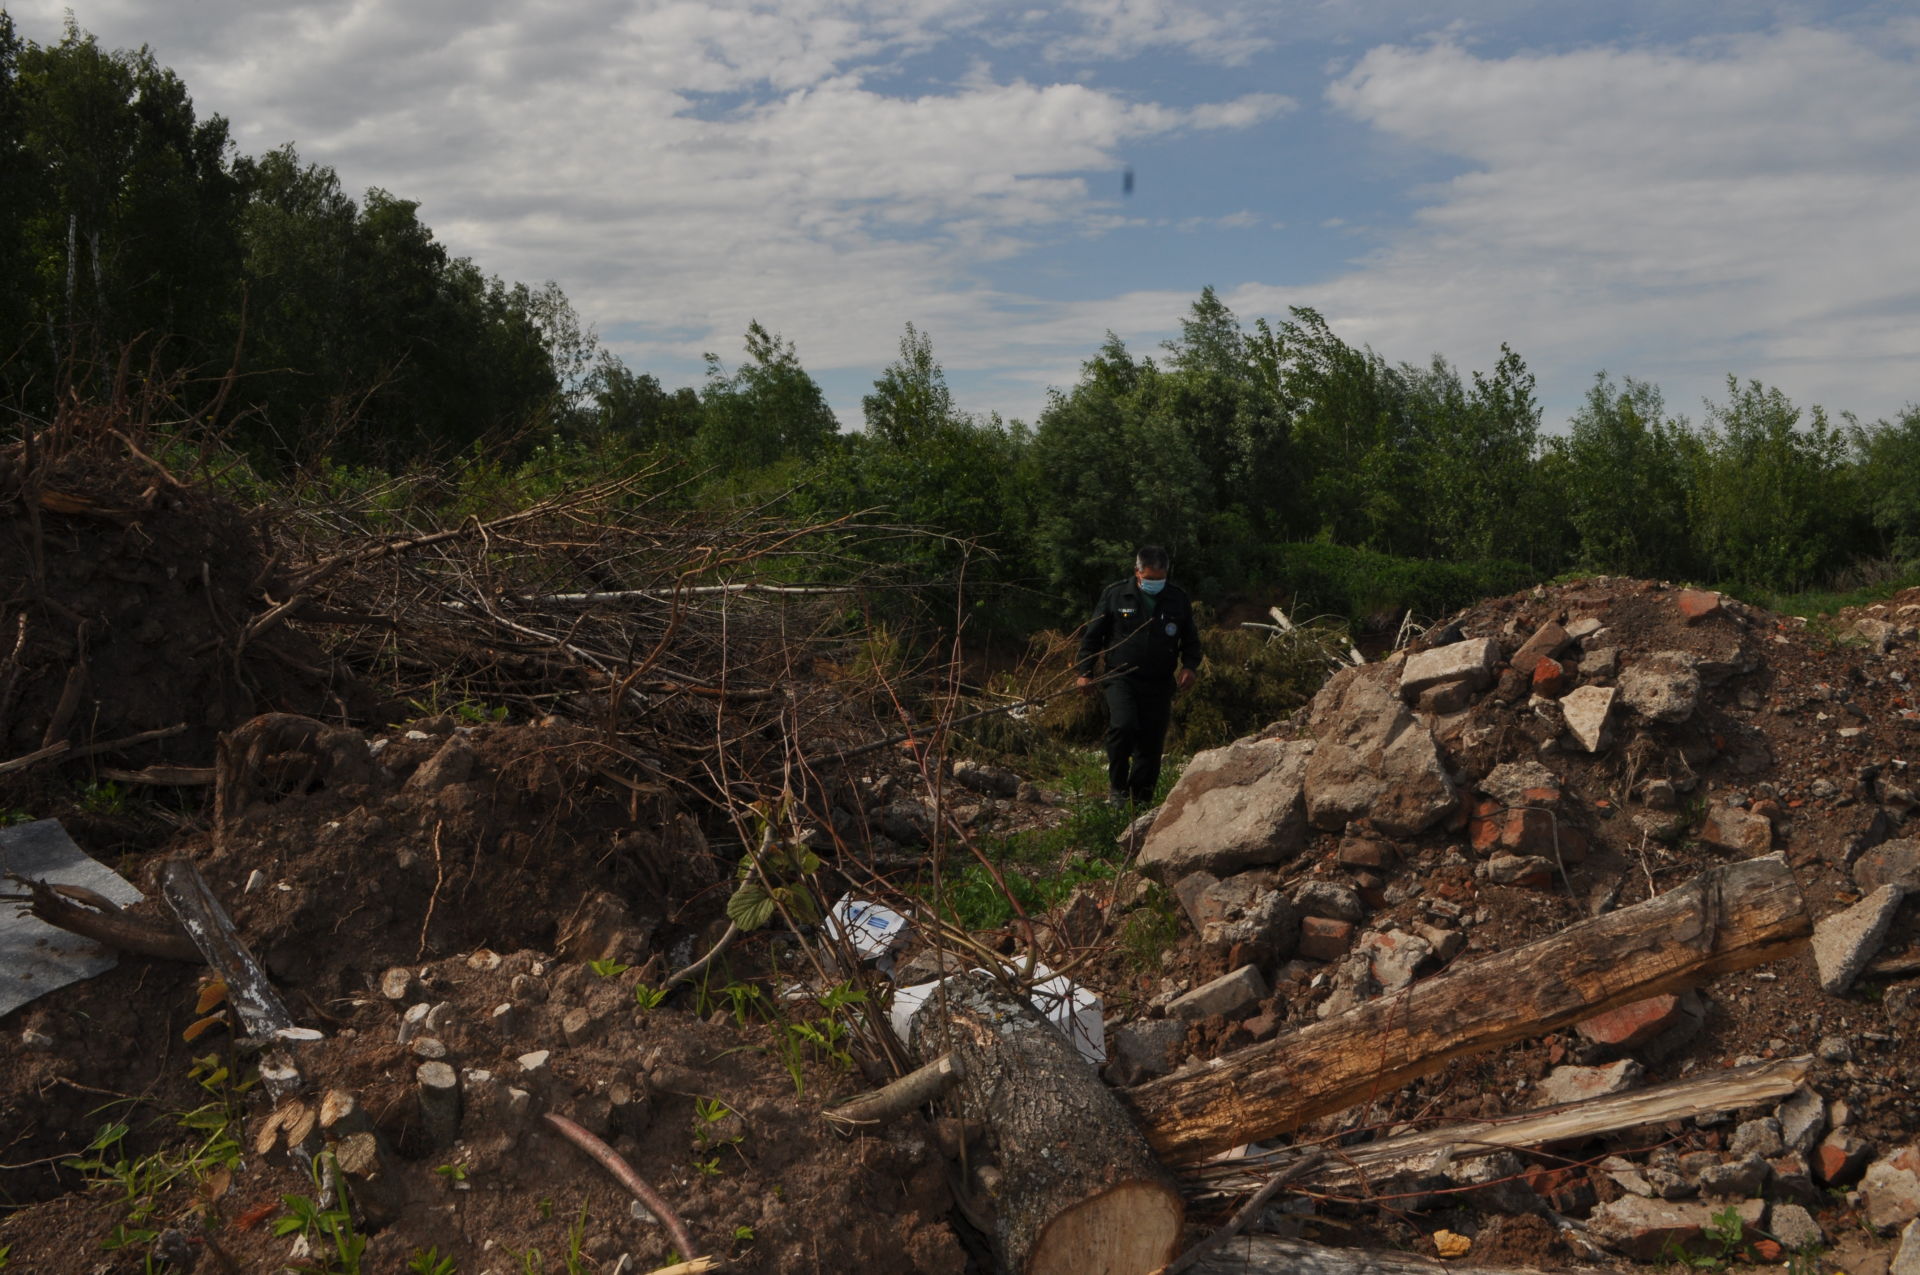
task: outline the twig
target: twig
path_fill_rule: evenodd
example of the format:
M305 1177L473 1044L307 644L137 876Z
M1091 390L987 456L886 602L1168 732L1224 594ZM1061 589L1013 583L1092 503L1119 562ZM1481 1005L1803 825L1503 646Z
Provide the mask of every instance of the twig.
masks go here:
M428 937L428 933L444 878L444 869L441 843L442 821L436 821L431 841L435 860L435 882L421 928L416 954L416 961L423 957Z
M944 1054L931 1062L881 1088L858 1096L822 1113L827 1120L848 1131L863 1127L879 1126L941 1097L964 1077L964 1067L952 1054Z
M188 730L185 723L169 727L147 731L113 740L91 744L75 748L64 740L5 762L0 762L0 775L27 768L42 761L58 757L74 760L178 735Z
M690 1255L694 1252L694 1245L684 1223L659 1194L633 1170L623 1158L603 1141L566 1117L548 1111L544 1118L565 1137L596 1160L661 1221L680 1253Z
M1230 1218L1225 1226L1161 1269L1156 1275L1179 1275L1243 1230L1266 1206L1282 1187L1316 1169L1325 1159L1325 1153L1314 1149L1278 1172Z

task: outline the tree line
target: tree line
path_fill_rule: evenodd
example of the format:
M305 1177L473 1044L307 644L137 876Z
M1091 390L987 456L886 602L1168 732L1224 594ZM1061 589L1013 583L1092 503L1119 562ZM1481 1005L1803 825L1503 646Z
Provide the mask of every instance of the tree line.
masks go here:
M425 460L470 455L597 469L664 456L691 459L699 478L678 488L678 500L782 502L802 518L864 513L942 534L860 542L935 579L957 575L1024 600L1007 614L1078 610L1143 541L1161 542L1202 597L1291 598L1351 615L1408 605L1434 610L1572 570L1701 580L1754 589L1795 590L1896 567L1920 555L1920 407L1872 424L1796 406L1780 390L1733 378L1697 422L1670 410L1653 384L1599 374L1564 432L1547 430L1522 356L1503 345L1489 371L1464 374L1443 358L1401 364L1343 340L1309 307L1245 324L1206 288L1162 349L1145 355L1110 334L1030 424L966 412L954 402L928 335L908 323L897 355L862 402L862 429L843 429L789 339L752 323L736 365L710 354L703 384L670 389L602 348L557 286L505 282L439 244L410 201L378 188L352 198L329 166L303 162L292 144L255 158L236 153L225 119L197 117L185 85L147 51L106 50L72 22L54 45L26 42L0 15L0 393L25 422L48 419L64 395L103 393L117 377L160 383L265 470L344 464L395 471Z

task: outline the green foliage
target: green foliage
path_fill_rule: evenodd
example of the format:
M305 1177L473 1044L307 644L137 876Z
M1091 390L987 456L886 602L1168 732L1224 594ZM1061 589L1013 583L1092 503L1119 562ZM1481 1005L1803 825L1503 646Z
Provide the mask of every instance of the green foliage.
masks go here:
M669 993L669 989L663 988L655 989L644 983L636 983L633 993L636 1003L640 1010L647 1011L654 1009L663 1003Z
M451 1257L443 1257L438 1253L437 1246L430 1246L426 1249L414 1252L408 1260L407 1269L410 1275L457 1275L457 1265Z
M702 419L693 444L704 462L731 471L754 470L788 457L809 457L820 451L839 428L818 384L801 367L793 343L754 322L750 322L745 339L747 360L729 374L717 355L707 354L708 378L701 395Z
M613 977L630 969L631 965L611 959L594 959L587 962L588 967L593 973L602 978Z
M272 1233L278 1236L297 1234L305 1236L317 1258L306 1269L331 1275L359 1275L367 1239L356 1231L347 1202L341 1197L330 1207L323 1208L314 1197L296 1193L281 1196L286 1215L275 1220ZM330 1152L317 1157L314 1163L316 1194L328 1173L338 1180L338 1171L329 1167Z

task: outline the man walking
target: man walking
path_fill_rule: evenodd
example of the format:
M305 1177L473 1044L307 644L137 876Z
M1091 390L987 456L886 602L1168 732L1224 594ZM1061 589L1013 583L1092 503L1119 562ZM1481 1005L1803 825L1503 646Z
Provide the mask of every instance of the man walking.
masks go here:
M1169 555L1163 547L1152 545L1137 550L1134 575L1105 589L1084 632L1078 658L1078 686L1091 693L1102 655L1106 666L1104 688L1110 722L1106 737L1110 802L1118 807L1130 800L1141 807L1152 803L1174 694L1192 685L1203 656L1188 594L1168 582Z

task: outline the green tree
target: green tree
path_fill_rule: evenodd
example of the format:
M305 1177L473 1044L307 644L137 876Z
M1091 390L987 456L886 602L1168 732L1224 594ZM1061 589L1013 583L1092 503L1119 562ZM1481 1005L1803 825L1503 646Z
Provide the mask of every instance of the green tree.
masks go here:
M1686 577L1695 571L1688 495L1696 469L1698 447L1685 420L1668 418L1659 387L1629 377L1617 386L1604 371L1596 376L1566 435L1549 443L1550 466L1556 477L1547 489L1563 493L1565 516L1572 530L1574 558L1580 566L1593 571L1653 577Z
M838 425L817 383L802 368L793 344L752 321L745 336L747 360L729 374L717 355L707 354L708 376L702 399L702 422L695 442L702 459L727 473L740 474L791 458L808 458L817 454L837 432Z
M896 446L907 446L930 437L957 420L941 366L934 360L930 337L908 321L899 345L900 355L874 383L875 392L862 398L867 431L874 437Z
M1908 560L1920 555L1920 405L1909 405L1892 421L1881 420L1868 427L1853 426L1851 432L1863 509L1877 537L1879 551Z
M61 42L45 47L19 42L8 22L4 39L7 112L13 116L14 216L19 217L19 259L31 261L26 306L13 302L49 333L49 358L70 359L69 370L117 364L122 347L139 338L167 346L166 367L197 369L225 361L232 333L223 320L230 311L239 255L233 225L244 193L230 166L228 125L218 115L199 121L183 83L146 49L108 52L69 19Z
M702 409L698 393L688 386L669 393L652 374L633 372L618 356L601 349L588 380L587 432L606 437L624 439L641 448L680 445L691 439L700 426Z
M1835 565L1836 553L1845 543L1845 439L1816 405L1805 427L1800 426L1801 413L1781 390L1729 376L1727 402L1708 405L1708 424L1698 456L1690 510L1698 544L1708 570L1718 579L1751 586L1791 589L1806 587L1822 569Z

